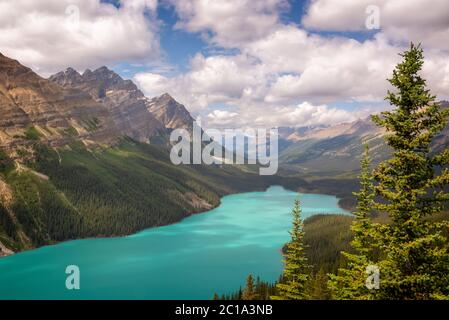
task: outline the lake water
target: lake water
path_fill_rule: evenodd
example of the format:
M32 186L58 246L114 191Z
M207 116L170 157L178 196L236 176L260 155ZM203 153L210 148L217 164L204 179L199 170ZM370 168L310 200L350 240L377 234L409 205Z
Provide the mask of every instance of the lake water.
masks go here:
M322 213L347 213L338 207L336 197L313 194L298 194L279 187L271 187L265 192L256 192L226 196L219 207L204 214L192 216L177 224L144 231L128 237L108 239L93 239L72 241L42 248L0 259L0 299L211 299L216 291L220 294L233 292L243 285L248 274L252 273L266 281L276 281L282 270L281 248L289 239L288 231L291 226L291 210L295 199L300 195L303 205L303 218ZM79 291L70 291L65 288L66 277L65 270L68 265L77 265L80 269L81 287Z

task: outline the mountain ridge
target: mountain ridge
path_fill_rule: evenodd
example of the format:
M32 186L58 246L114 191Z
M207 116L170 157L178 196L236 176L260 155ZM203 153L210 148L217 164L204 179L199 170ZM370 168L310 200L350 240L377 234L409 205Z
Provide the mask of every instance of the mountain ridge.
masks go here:
M125 80L105 66L93 71L87 70L82 74L71 68L45 79L17 61L0 56L0 256L66 240L101 236L105 237L128 235L144 229L174 223L192 214L206 211L218 205L222 196L230 193L263 190L273 183L263 180L247 166L177 166L171 163L169 154L168 133L177 127L190 129L193 120L186 108L167 94L149 100L130 80Z
M147 108L157 119L163 123L165 127L172 130L181 128L191 131L193 127L193 123L195 120L188 111L185 106L176 101L170 94L165 93L160 96L147 100Z
M172 129L183 128L191 130L194 120L186 108L167 93L159 97L147 98L139 88L130 80L123 79L115 72L104 66L94 70L87 69L82 74L70 67L46 79L38 75L31 69L23 65L18 61L7 57L0 53L0 103L2 107L0 111L0 146L10 151L27 148L30 143L27 138L27 131L33 131L33 135L53 146L63 146L80 139L85 145L112 145L118 142L121 137L130 137L140 142L151 143L151 140L168 144L168 134Z
M166 134L166 127L148 111L146 104L146 97L131 80L125 80L107 67L104 66L92 71L88 69L82 74L81 74L70 68L63 72L57 73L49 78L50 81L59 85L64 88L75 89L88 93L94 100L101 103L108 109L117 128L122 136L128 136L142 142L149 142L153 137Z
M351 122L328 126L309 127L303 128L283 128L284 135L281 135L283 148L280 153L280 162L284 169L296 171L315 177L320 176L334 177L344 175L356 177L360 166L360 159L363 153L364 143L369 146L374 165L386 159L391 155L391 151L386 144L384 138L387 132L372 122L370 117ZM449 147L449 126L447 126L440 135L435 138L432 146L436 150ZM449 102L445 101L438 102L444 108L449 108Z
M33 126L41 138L45 138L50 145L63 145L70 140L69 131L86 140L94 139L101 143L108 143L117 138L110 125L110 115L106 108L99 103L91 99L89 95L81 91L65 89L38 75L29 68L22 65L17 61L8 58L2 55L0 59L0 102L2 107L0 111L0 145L8 148L13 145L27 145L27 131ZM95 117L99 122L98 129L89 131L85 127L85 123Z

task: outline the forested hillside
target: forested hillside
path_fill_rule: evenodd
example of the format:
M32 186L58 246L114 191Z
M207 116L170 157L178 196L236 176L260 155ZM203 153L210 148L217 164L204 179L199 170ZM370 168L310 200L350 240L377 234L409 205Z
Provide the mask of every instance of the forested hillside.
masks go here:
M174 166L169 159L170 150L167 137L174 128L191 128L193 119L186 108L167 95L149 101L131 80L125 80L105 67L92 71L88 70L82 75L70 68L48 79L44 79L17 61L0 54L0 255L10 253L8 248L17 251L65 240L89 237L127 235L146 228L172 224L191 214L206 211L218 205L223 194L262 189L277 181L268 179L264 181L247 166Z
M55 150L40 144L34 145L36 159L24 164L15 164L3 156L0 179L10 192L9 199L2 199L0 210L0 241L9 247L18 250L42 245L64 240L86 237L126 235L148 227L160 226L173 223L193 213L205 211L219 204L221 196L231 193L266 188L270 182L264 182L256 175L237 167L229 166L221 168L202 166L175 166L171 164L167 150L160 147L141 143L127 138L115 147L91 150L80 144L73 144L67 148Z

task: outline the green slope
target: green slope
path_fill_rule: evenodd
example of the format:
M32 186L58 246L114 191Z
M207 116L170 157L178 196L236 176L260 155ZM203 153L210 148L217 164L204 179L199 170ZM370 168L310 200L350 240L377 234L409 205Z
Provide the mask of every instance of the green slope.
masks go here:
M19 168L3 170L0 177L7 183L13 194L13 203L0 205L0 241L17 250L39 246L65 240L87 237L127 235L146 228L174 223L191 214L205 211L219 204L221 196L231 193L262 189L267 187L272 181L266 181L243 167L227 166L220 168L212 166L175 166L171 164L167 150L161 147L138 143L125 138L118 146L102 149L88 150L81 143L72 145L68 148L55 150L39 145L35 146L35 161Z

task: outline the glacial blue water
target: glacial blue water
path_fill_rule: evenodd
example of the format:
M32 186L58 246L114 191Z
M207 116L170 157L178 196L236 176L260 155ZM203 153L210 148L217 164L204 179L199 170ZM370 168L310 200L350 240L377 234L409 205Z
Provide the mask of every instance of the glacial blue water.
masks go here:
M131 236L118 238L77 240L49 246L0 259L0 299L211 299L216 291L220 294L233 292L243 285L248 274L252 273L266 281L275 281L280 275L282 268L281 248L289 239L288 231L291 226L291 211L294 200L300 196L303 207L303 218L322 213L346 214L347 212L339 208L335 197L315 194L300 194L286 190L281 187L271 187L265 192L255 192L226 196L219 207L206 213L190 217L174 225L146 230ZM71 264L80 268L80 290L71 291L66 288L66 268Z

